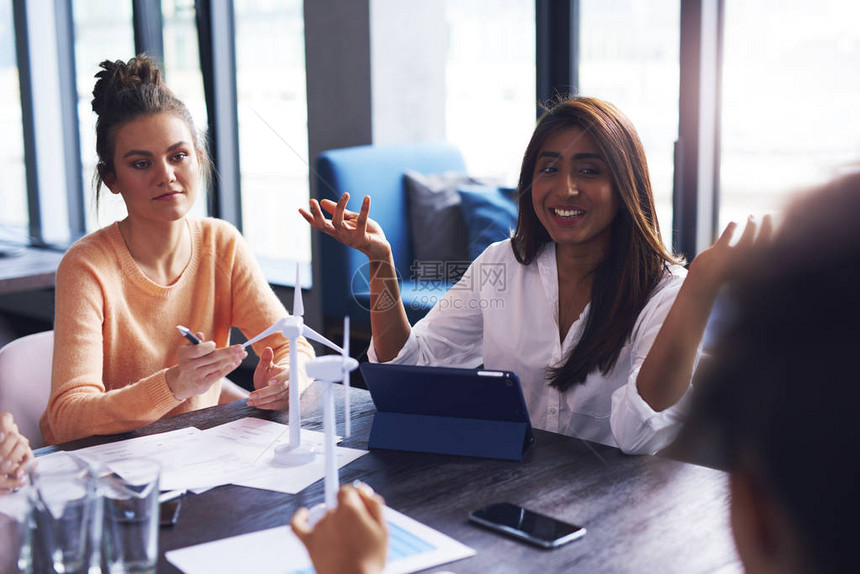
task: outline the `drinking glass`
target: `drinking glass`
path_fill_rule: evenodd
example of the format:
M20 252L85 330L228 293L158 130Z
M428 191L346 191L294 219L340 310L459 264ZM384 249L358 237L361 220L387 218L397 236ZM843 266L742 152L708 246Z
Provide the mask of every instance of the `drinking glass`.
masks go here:
M111 574L154 574L158 555L159 499L160 466L154 461L143 459L130 459L110 464L112 472L100 478L99 483L104 502L104 525L103 550L107 571Z
M31 535L31 522L32 510L29 487L25 487L15 491L6 493L0 493L0 574L32 574Z
M32 487L31 495L33 518L35 529L33 533L33 563L35 572L54 572L58 574L86 574L99 571L102 527L102 505L93 471L86 462L65 452L58 452L40 458L37 465L30 472Z

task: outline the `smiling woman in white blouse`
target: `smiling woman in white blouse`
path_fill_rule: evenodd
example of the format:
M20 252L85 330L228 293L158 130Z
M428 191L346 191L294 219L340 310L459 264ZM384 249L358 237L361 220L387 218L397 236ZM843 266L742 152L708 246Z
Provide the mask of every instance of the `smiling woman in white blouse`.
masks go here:
M359 214L346 210L348 193L337 202L311 200L309 211L299 210L311 226L368 255L370 268L372 342L368 353L371 361L507 370L518 373L534 427L619 447L629 453L655 453L672 441L680 426L704 328L717 293L751 249L770 236L770 222L748 222L740 240L732 246L733 224L685 270L682 259L666 251L659 231L644 150L632 123L614 106L596 98L574 97L556 102L540 119L525 153L517 193L519 212L514 237L491 245L476 259L461 280L412 328L402 305L374 305L379 296L400 301L391 249L382 229L369 217L370 197L365 197Z

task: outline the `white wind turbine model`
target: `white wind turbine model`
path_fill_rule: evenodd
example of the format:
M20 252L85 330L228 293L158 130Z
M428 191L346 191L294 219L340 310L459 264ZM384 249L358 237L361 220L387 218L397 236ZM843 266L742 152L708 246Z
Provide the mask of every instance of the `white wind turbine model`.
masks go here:
M336 507L336 498L339 482L338 474L335 429L336 425L333 384L342 380L347 397L349 393L349 382L350 372L358 367L358 361L349 356L349 316L344 318L344 342L341 355L328 355L310 361L306 366L308 375L317 380L326 384L323 409L325 444L325 500L324 504L315 506L311 511L310 519L314 522L320 518L326 510ZM345 435L349 436L349 426L350 416L348 402L345 398L345 424L347 428Z
M243 348L279 331L289 342L289 443L276 447L273 462L286 466L296 466L310 463L315 457L313 449L301 444L301 415L298 380L298 338L302 336L319 342L340 353L345 351L303 323L304 310L301 292L300 269L297 264L296 271L296 279L292 314L277 321L271 326L242 345Z

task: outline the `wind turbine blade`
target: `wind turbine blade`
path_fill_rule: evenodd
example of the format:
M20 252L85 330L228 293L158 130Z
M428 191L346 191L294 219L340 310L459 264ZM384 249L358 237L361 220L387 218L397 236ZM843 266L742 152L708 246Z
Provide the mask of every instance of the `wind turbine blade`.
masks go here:
M294 316L302 317L304 313L301 284L300 269L300 264L296 263L296 278L294 290L294 295L293 308L292 312Z
M345 437L349 438L351 434L350 399L350 372L347 368L346 362L349 357L350 323L349 315L344 317L344 331L343 354L344 363L343 368L344 373L342 383L344 391L344 401Z
M330 341L326 338L312 329L306 325L303 325L303 329L302 333L306 338L311 339L320 343L330 348L338 353L343 353L343 349Z
M242 347L245 348L262 339L276 332L281 331L284 319L280 319L271 326L253 338L249 340L242 344Z

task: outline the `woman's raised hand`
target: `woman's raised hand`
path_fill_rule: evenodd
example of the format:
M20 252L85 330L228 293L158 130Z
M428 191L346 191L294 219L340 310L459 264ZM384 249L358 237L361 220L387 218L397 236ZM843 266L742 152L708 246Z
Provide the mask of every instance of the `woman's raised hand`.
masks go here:
M370 320L376 354L381 362L393 360L407 340L411 329L404 305L401 299L397 272L391 248L380 225L368 217L371 201L369 196L365 196L359 214L345 209L350 196L345 192L337 203L327 200L318 203L314 200L310 200L310 212L300 209L300 213L315 229L327 234L343 244L358 250L368 257L368 271L370 294ZM332 215L330 220L326 218L324 211Z
M299 212L312 227L329 235L344 244L360 251L366 255L372 260L387 260L390 253L390 246L381 227L378 223L368 217L371 201L369 196L365 196L359 214L348 210L346 206L350 197L348 193L344 193L337 203L330 200L324 199L320 202L314 199L310 200L309 211L300 208ZM331 219L327 219L324 212L332 215Z
M756 253L770 242L773 234L773 224L771 215L767 215L759 222L752 217L748 219L740 239L734 244L731 243L737 224L731 221L718 240L710 247L699 254L690 265L687 281L694 281L697 286L704 289L713 295L726 283L735 279Z
M729 224L719 239L709 248L701 252L689 266L688 274L639 371L637 386L640 395L652 409L659 412L677 403L688 389L695 365L698 348L703 336L713 305L722 286L738 278L760 250L770 243L773 229L771 217L766 215L760 224L753 218L749 219L739 240L732 245L732 238L737 226L734 222Z

